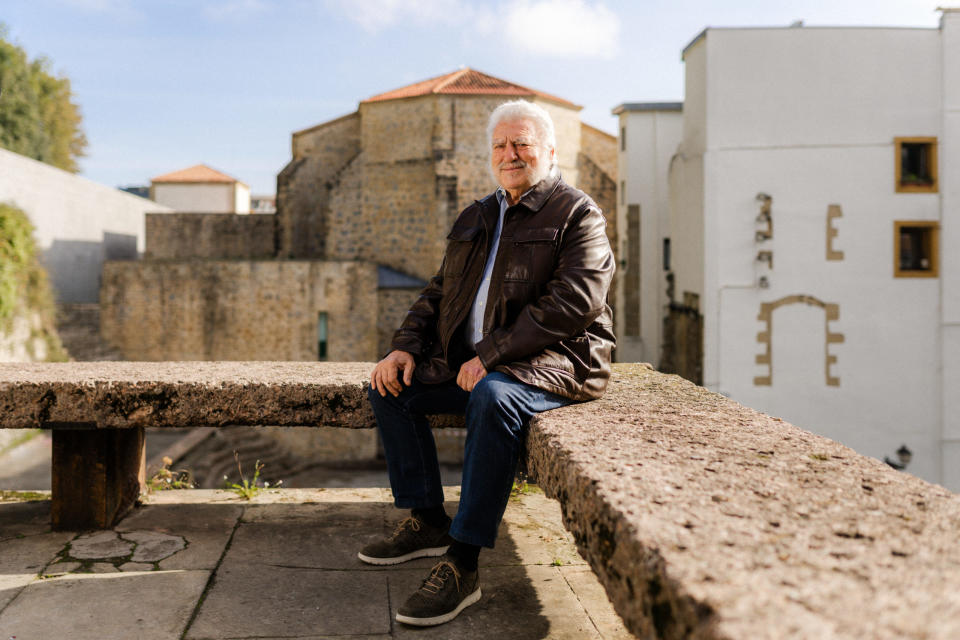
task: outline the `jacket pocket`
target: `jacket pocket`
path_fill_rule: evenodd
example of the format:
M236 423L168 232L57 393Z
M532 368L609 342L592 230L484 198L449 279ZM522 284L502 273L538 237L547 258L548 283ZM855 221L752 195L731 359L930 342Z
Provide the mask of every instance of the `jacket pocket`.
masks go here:
M478 225L471 227L454 227L447 236L448 240L444 262L444 277L461 277L469 261L471 255L476 245L476 239L482 230Z
M520 229L515 232L512 238L511 254L503 278L508 281L517 281L543 283L549 280L554 270L557 239L559 234L558 228L534 228Z

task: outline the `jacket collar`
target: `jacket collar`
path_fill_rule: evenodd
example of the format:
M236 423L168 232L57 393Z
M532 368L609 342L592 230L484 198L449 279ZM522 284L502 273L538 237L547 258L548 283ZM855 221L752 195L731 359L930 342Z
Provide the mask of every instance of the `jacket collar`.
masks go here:
M522 205L534 212L538 212L544 205L549 197L555 190L561 179L559 170L553 169L550 174L522 195L519 201L513 206ZM499 203L499 198L494 196L493 201ZM503 192L502 186L496 192Z

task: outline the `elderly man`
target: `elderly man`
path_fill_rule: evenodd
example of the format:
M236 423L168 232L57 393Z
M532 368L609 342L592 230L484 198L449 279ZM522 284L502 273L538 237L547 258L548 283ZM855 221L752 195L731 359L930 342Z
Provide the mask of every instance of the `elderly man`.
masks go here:
M539 412L599 397L606 387L614 338L607 293L615 267L601 212L589 196L563 182L557 169L554 127L549 114L539 106L520 100L503 104L493 111L488 124L492 170L499 189L467 207L454 222L441 268L418 297L392 340L392 350L373 370L369 395L382 439L396 507L412 510L388 538L366 545L358 555L365 562L384 566L420 557L444 555L419 588L398 610L397 621L424 626L445 623L481 598L477 564L480 547L492 547L507 503L529 417ZM425 415L438 413L464 413L467 429L459 507L452 521L445 511L435 444Z

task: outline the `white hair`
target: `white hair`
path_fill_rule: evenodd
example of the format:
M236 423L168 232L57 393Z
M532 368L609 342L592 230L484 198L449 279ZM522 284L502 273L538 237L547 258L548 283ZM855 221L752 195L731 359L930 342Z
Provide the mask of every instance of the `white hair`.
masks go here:
M488 123L487 130L488 146L492 146L493 134L495 128L502 122L523 119L530 120L533 124L537 134L538 143L546 147L556 149L555 128L551 117L547 111L538 105L525 100L515 100L500 104L491 114ZM557 164L557 156L554 152L551 168Z

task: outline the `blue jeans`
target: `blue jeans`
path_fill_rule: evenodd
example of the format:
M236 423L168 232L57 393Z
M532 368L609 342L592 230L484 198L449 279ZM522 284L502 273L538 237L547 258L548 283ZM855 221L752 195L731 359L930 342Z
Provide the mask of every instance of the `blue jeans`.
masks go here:
M526 384L500 372L492 372L485 376L469 393L459 388L454 381L435 385L425 384L416 380L396 397L388 394L385 398L371 388L368 392L385 452L391 486L397 508L433 508L442 504L443 496L435 443L426 416L430 414L457 414L465 416L467 430L459 507L450 529L450 536L464 543L492 548L508 499L529 420L536 413L570 404L571 400Z

